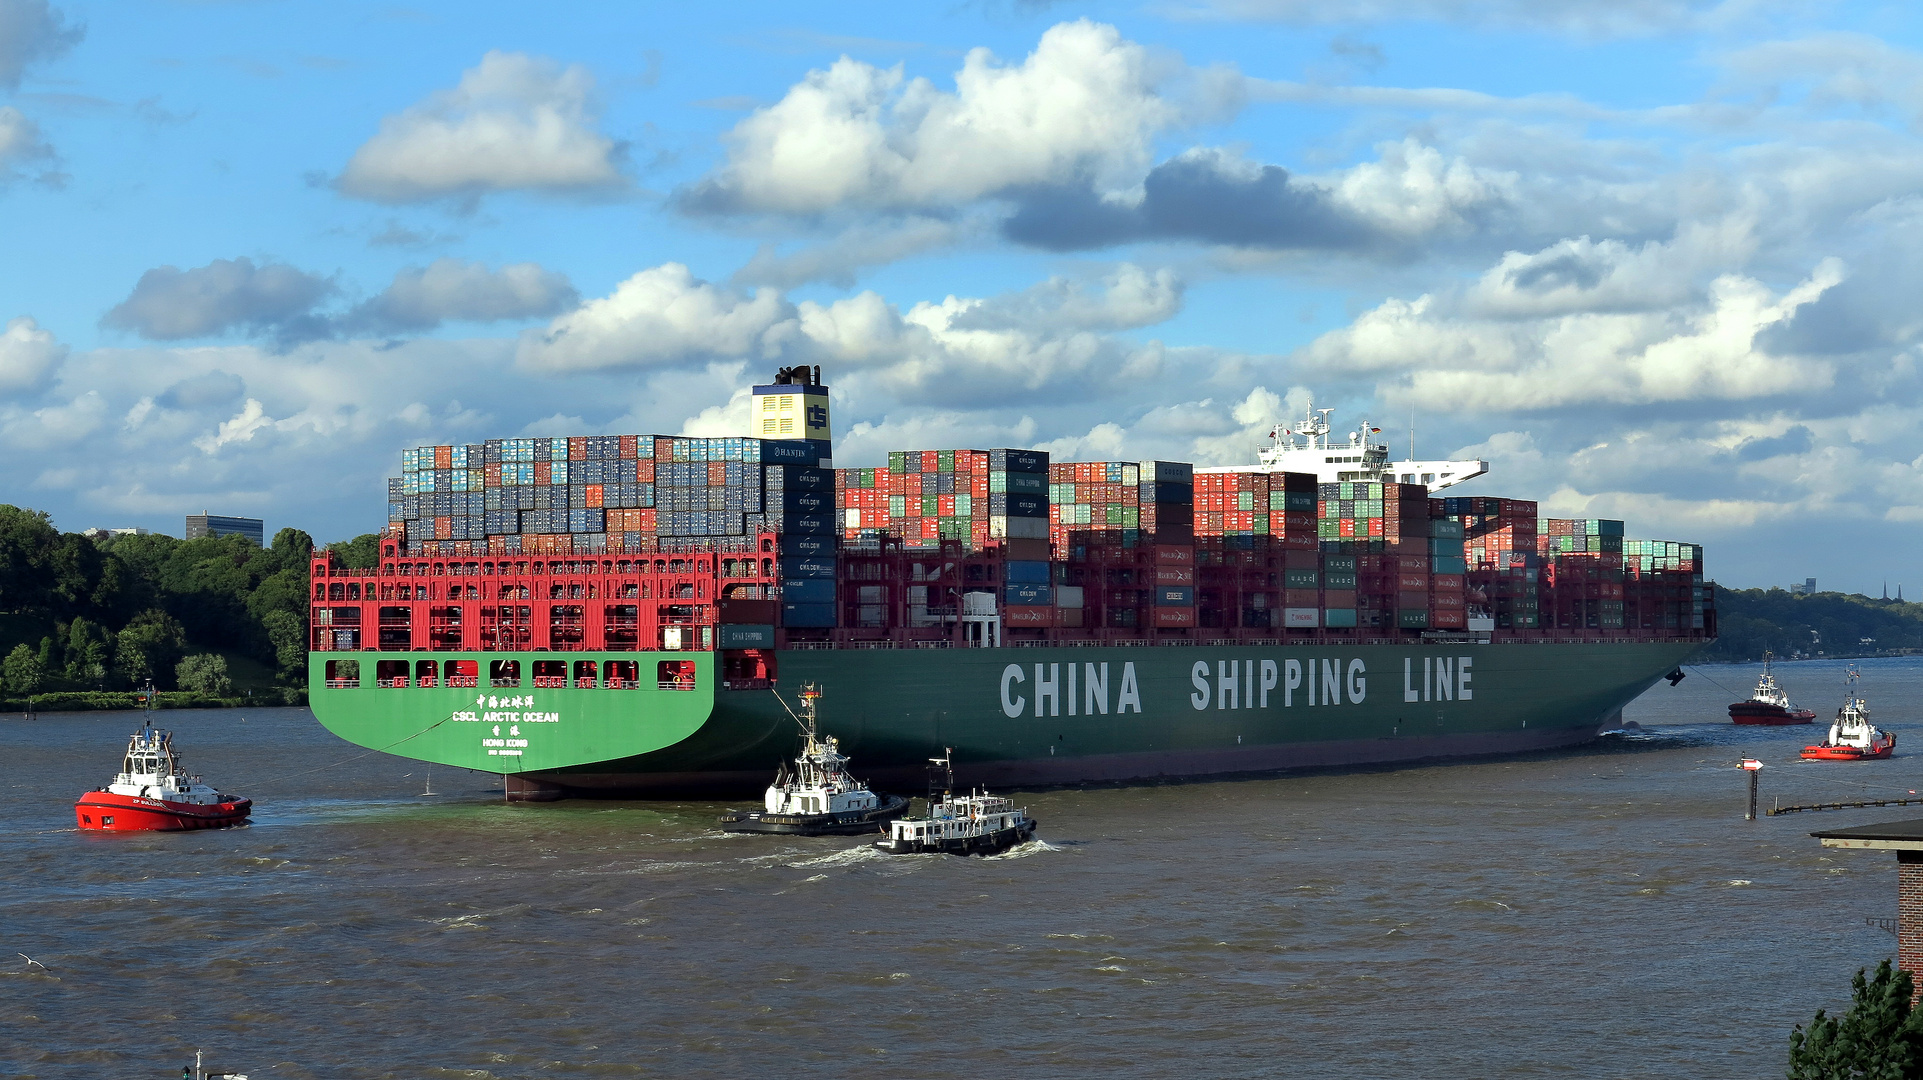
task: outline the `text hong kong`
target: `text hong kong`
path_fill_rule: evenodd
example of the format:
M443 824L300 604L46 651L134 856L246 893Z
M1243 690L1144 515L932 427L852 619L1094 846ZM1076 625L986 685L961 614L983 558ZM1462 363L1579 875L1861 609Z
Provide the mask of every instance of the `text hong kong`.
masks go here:
M1367 666L1362 659L1314 658L1195 661L1191 668L1188 704L1196 711L1363 704L1368 694ZM1005 715L1014 718L1032 709L1032 716L1093 715L1115 713L1143 711L1134 663L1123 663L1118 688L1111 699L1109 663L1039 663L1031 665L1008 664L1000 679L1000 704ZM1474 701L1473 656L1402 658L1402 702Z

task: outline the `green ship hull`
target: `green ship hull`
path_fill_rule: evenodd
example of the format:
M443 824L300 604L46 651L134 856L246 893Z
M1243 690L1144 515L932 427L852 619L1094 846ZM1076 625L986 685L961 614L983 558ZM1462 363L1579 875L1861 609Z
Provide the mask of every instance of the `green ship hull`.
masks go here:
M623 688L559 686L332 686L323 673L342 654L314 653L309 660L312 711L329 730L356 744L432 763L505 774L515 798L756 794L797 746L797 726L782 703L804 681L820 684L822 726L853 757L858 774L881 787L919 789L927 760L952 747L958 782L1004 786L1190 777L1521 752L1589 741L1631 701L1705 644L1698 640L1562 644L1260 645L950 649L800 649L776 653L776 688L722 689L716 653L405 653L408 660L520 660L524 672L537 660L640 661L644 673L663 661L694 661L693 684ZM362 654L364 668L391 654Z

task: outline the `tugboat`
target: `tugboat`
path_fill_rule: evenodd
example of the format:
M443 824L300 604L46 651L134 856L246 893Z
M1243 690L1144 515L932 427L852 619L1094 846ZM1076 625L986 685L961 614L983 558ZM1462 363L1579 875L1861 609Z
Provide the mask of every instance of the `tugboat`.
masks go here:
M953 795L952 748L942 758L931 759L931 781L937 773L943 777L939 798L932 782L929 799L930 811L927 817L897 819L891 825L889 838L875 841L875 848L889 854L943 853L961 855L998 853L1034 837L1038 822L1023 809L1014 808L1009 800L979 791L963 796Z
M1813 723L1816 713L1812 710L1798 707L1789 701L1786 692L1776 684L1771 669L1773 653L1766 651L1763 672L1751 699L1729 705L1730 720L1735 724L1781 726Z
M803 732L803 745L790 774L785 761L778 769L774 782L766 790L763 811L730 812L718 818L724 832L769 833L810 836L876 833L908 809L909 798L897 795L878 795L845 771L849 758L839 752L836 738L818 734L816 704L822 693L816 684L806 683L799 692L803 712L796 719Z
M1813 760L1842 760L1851 761L1890 758L1897 738L1894 734L1872 726L1869 722L1869 710L1864 699L1856 696L1853 687L1860 676L1852 665L1846 677L1846 699L1830 729L1827 739L1821 744L1806 746L1799 756Z
M77 826L84 830L127 831L173 831L228 827L247 823L252 800L224 794L182 771L170 732L155 731L150 720L144 728L131 736L120 773L106 786L81 796L75 807Z

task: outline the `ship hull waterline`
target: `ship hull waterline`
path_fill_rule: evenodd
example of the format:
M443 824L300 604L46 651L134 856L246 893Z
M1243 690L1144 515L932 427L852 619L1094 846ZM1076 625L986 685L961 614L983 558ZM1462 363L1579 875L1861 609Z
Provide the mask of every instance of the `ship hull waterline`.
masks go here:
M794 649L777 652L775 689L720 689L717 653L312 653L310 703L321 724L350 742L417 760L505 775L514 798L744 796L762 791L780 761L793 754L799 732L777 696L808 680L822 685L822 728L838 736L863 779L880 787L915 791L924 783L927 760L952 747L958 783L1007 787L1205 777L1553 750L1588 742L1629 703L1707 642L1687 640L1567 644L1247 645L890 650ZM329 686L329 662L422 661L519 661L523 673L537 660L640 662L642 672L694 660L694 678L624 690L574 685L390 686Z

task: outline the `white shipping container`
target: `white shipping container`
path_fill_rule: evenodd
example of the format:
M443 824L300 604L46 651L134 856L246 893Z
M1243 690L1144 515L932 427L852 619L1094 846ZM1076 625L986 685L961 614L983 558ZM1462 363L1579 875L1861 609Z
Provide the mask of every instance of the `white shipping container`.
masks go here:
M1001 516L989 517L989 535L993 538L1024 539L1049 539L1049 520L1045 517L1032 518Z
M1288 628L1316 628L1319 624L1319 608L1286 608L1284 612L1284 626Z

